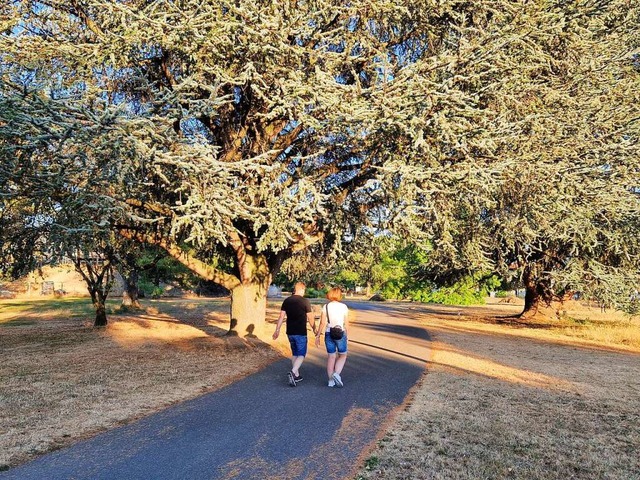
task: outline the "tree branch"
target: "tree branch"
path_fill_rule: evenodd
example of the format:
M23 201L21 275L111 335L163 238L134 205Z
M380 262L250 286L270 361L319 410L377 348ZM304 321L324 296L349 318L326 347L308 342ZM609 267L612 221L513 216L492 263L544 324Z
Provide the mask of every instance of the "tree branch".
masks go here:
M173 242L160 238L155 237L132 229L124 228L120 228L119 232L123 237L140 242L155 245L163 249L173 258L189 269L203 278L214 282L230 290L240 285L240 280L236 277L213 267L196 258L181 248Z

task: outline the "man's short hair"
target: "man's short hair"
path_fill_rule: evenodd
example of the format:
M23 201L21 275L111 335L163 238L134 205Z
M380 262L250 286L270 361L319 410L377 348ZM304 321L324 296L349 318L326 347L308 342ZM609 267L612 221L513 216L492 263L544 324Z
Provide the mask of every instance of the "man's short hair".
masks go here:
M305 283L301 282L296 282L294 286L294 292L306 289L306 287Z

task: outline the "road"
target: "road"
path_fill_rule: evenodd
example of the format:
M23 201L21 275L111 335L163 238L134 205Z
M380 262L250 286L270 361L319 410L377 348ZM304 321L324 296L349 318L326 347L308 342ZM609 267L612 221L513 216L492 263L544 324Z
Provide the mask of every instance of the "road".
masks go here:
M352 479L368 448L384 432L384 426L423 374L429 357L429 337L427 332L402 311L385 304L364 302L348 303L356 319L349 332L349 356L342 376L346 387L340 389L326 387L325 351L310 345L309 354L301 370L305 380L295 388L288 386L286 374L290 366L290 360L282 360L225 388L180 404L123 427L115 429L0 474L0 479L100 480L257 479Z

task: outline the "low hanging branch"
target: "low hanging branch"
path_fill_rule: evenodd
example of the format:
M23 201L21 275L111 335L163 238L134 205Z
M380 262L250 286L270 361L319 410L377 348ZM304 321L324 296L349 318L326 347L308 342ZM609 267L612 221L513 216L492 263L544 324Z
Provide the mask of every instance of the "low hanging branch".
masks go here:
M130 240L134 240L139 242L158 246L167 252L173 258L182 264L190 270L205 279L219 284L230 290L238 286L241 282L237 277L221 271L208 265L187 252L174 243L165 239L160 239L155 236L147 234L143 232L125 228L120 228L119 233L124 237Z

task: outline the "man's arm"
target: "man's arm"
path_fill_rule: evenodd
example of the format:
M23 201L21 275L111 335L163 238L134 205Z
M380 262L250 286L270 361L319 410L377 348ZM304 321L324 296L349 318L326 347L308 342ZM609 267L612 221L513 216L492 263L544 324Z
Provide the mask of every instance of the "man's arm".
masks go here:
M281 310L280 313L277 323L275 331L272 338L275 340L278 338L282 324L285 320L286 314L284 310Z
M316 329L315 314L312 309L312 311L311 312L307 312L307 320L309 324L312 328L314 335L316 334Z

